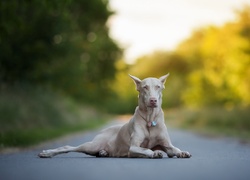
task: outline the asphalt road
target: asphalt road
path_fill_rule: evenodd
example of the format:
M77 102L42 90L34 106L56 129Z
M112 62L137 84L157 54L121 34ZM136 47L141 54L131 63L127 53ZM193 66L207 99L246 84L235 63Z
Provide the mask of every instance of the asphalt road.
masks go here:
M36 156L42 149L53 148L65 145L77 145L89 141L96 135L97 131L80 134L52 142L46 144L37 148L16 153L4 154L0 154L0 180L7 180L25 179L30 180L48 180L52 179L82 180L128 180L141 179L146 180L153 179L161 179L176 180L180 179L191 180L250 180L250 146L241 144L237 140L228 138L214 138L202 137L196 134L190 132L173 129L169 129L170 136L174 145L181 149L189 151L192 155L192 158L188 159L169 158L166 156L162 159L141 159L119 158L98 158L89 156L84 154L74 153L69 153L46 159L41 159Z

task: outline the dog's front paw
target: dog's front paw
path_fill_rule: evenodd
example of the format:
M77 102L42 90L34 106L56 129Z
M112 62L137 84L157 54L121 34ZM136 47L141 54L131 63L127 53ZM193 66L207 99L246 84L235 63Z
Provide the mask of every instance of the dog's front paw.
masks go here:
M190 158L192 156L189 152L185 151L183 151L177 154L177 158Z
M162 151L156 150L156 152L155 150L152 158L160 158L158 159L163 158L163 155Z

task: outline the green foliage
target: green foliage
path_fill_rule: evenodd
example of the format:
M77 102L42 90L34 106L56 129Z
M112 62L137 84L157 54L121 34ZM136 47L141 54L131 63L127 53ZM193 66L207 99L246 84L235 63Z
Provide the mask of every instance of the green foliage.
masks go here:
M128 74L129 74L130 65L127 65L124 61L120 60L121 61L117 61L115 65L116 65L117 72L115 77L115 81L111 84L110 85L111 88L113 93L112 98L110 98L108 102L107 100L103 107L107 111L111 113L120 114L133 113L135 108L137 105L137 101L136 96L137 92L135 88L134 83Z
M115 110L119 113L119 108L122 109L121 105L132 104L136 104L136 91L133 83L127 75L130 74L137 76L142 79L146 77L159 77L169 72L170 74L166 82L163 92L163 109L167 108L166 115L167 122L174 125L207 132L208 135L221 134L240 137L249 141L250 133L250 108L250 85L249 81L250 77L250 6L246 6L241 10L237 12L236 17L234 21L225 23L223 26L218 27L212 26L204 27L193 32L189 38L185 40L172 52L157 52L140 57L134 65L130 66L120 63L118 67L123 67L116 77L117 81L114 85L118 95ZM126 103L119 103L121 101Z
M26 146L35 144L45 140L57 137L64 134L93 128L102 125L107 117L107 116L90 107L80 105L73 100L40 88L22 84L23 85L17 84L14 86L2 87L0 93L0 112L1 116L0 121L0 149L5 147L14 146Z
M175 109L171 109L166 111L166 118L168 123L172 125L190 129L202 132L208 135L221 135L236 136L249 141L250 133L250 120L249 122L250 117L249 108L238 108L228 109L218 106L216 107L208 107L200 109L186 108Z
M108 97L110 89L105 86L106 83L113 79L116 71L114 64L121 52L117 45L108 35L108 28L105 24L108 18L112 14L107 7L107 1L97 0L74 0L57 0L53 1L47 0L40 1L36 0L27 1L3 0L0 4L0 81L7 83L23 82L24 81L49 87L80 100L93 102L95 99L101 99L97 96L103 92L104 97Z
M190 63L191 70L187 75L187 80L189 85L185 90L182 97L186 105L198 106L203 105L208 106L216 104L226 106L230 105L235 106L246 106L250 105L250 97L248 92L250 92L250 83L249 85L250 71L250 26L250 7L246 6L243 10L238 12L237 18L234 22L230 22L221 27L208 27L195 32L193 34L189 39L181 44L177 50L183 57L189 57L187 59Z
M115 63L121 52L121 51L114 41L109 37L108 33L109 29L106 25L107 20L112 13L108 9L108 1L104 0L31 0L27 1L7 0L2 0L0 3L0 112L1 116L0 121L0 143L2 147L7 146L25 146L69 132L93 127L102 122L104 118L99 118L98 112L81 105L83 103L91 102L95 105L101 106L108 98L113 97L111 88L108 84L113 80L116 72ZM81 102L81 104L75 102L76 101Z
M127 72L140 78L151 77L159 77L169 72L170 75L166 82L166 88L163 92L163 107L176 107L181 106L204 107L209 106L238 107L246 107L250 105L250 82L249 84L250 75L250 6L245 6L243 9L237 12L235 21L226 23L220 27L210 26L199 29L193 32L189 38L185 40L172 52L157 52L143 56L137 60L135 64L128 69ZM132 94L133 88L130 88L126 94ZM120 78L120 86L126 82Z

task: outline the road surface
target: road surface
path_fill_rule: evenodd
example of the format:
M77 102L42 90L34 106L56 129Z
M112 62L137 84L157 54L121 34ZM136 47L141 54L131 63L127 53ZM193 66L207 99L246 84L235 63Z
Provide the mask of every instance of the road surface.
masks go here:
M173 144L183 150L187 150L192 154L192 158L188 159L169 158L166 156L162 159L141 159L119 158L97 158L78 153L71 153L59 155L53 158L43 159L38 158L37 155L42 149L53 148L65 145L78 145L84 142L90 141L96 135L97 131L80 134L52 142L46 144L37 148L16 153L4 154L0 154L0 180L7 180L25 179L30 180L58 180L56 179L65 180L122 180L151 180L160 179L177 180L181 179L190 180L250 180L250 146L241 144L236 139L222 138L214 138L202 137L197 134L185 131L170 128L169 131Z

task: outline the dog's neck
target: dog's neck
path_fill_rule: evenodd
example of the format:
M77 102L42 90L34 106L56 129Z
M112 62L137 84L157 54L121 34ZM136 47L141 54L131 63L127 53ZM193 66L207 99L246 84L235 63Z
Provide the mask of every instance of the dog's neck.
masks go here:
M156 126L157 122L157 116L160 114L161 110L161 105L162 101L161 99L161 95L159 96L158 103L159 103L157 107L148 107L146 102L145 101L143 94L139 94L138 101L138 112L143 119L147 122L147 126L149 127Z
M161 111L161 107L152 108L150 107L142 107L139 105L137 109L139 114L146 122L148 127L157 126L155 125L159 122L157 122L157 117L160 113Z

